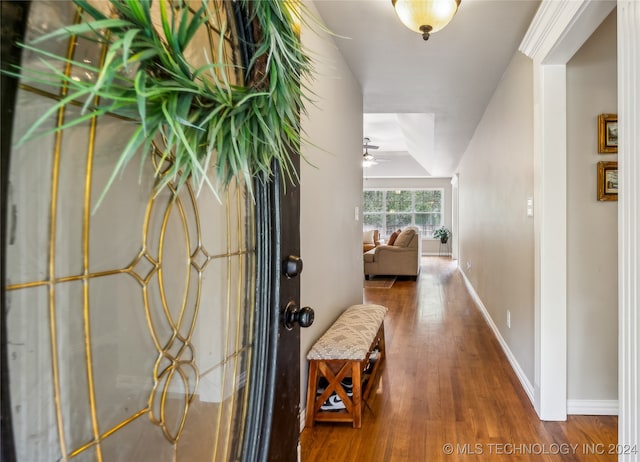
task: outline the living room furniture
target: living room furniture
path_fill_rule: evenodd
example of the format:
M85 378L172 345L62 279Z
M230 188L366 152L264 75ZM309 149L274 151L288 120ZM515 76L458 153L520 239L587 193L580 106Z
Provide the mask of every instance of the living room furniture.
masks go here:
M388 309L381 305L364 304L349 306L332 325L317 341L307 355L309 362L309 374L306 410L306 425L311 428L316 421L329 422L351 422L354 428L360 428L362 424L363 401L368 399L377 382L385 356L384 318ZM333 409L326 409L325 403L334 403Z
M380 244L379 237L379 230L373 230L363 231L363 252L366 252L374 248Z
M421 239L417 228L413 227L406 227L398 236L392 245L380 245L373 248L363 254L364 266L364 274L367 279L373 275L383 275L412 276L417 279L420 269L421 247Z

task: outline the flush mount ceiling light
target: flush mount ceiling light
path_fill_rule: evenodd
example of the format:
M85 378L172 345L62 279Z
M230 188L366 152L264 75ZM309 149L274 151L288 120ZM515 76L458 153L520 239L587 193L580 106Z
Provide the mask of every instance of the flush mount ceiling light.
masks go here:
M461 0L391 0L397 14L402 23L407 27L413 31L422 34L424 40L429 40L430 33L439 31L447 25L453 18L457 11L460 4Z

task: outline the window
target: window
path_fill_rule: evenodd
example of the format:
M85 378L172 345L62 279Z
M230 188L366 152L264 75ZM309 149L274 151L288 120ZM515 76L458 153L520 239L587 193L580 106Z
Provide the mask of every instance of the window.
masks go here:
M444 223L443 208L444 189L399 190L369 189L364 191L363 200L364 230L379 229L382 236L388 236L398 229L408 226L415 226L420 230L421 238L431 238L433 231Z

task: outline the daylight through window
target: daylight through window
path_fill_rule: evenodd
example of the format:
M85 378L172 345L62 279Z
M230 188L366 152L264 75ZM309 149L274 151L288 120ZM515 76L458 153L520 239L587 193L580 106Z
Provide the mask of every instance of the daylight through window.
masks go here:
M432 238L432 231L444 223L443 208L444 189L402 190L380 189L366 189L363 194L364 230L379 229L382 238L386 238L398 229L408 226L415 226L419 229L422 238Z

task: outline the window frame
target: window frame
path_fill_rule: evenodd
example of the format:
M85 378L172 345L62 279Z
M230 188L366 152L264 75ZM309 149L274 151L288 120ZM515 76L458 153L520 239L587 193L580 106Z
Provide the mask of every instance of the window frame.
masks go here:
M416 215L440 215L439 223L433 225L433 230L445 224L445 188L441 187L434 187L432 188L363 188L363 230L367 231L374 229L380 229L380 238L388 238L387 231L387 215L391 214L406 215L411 215L411 223L404 226L414 226L418 228L422 239L436 239L429 235L423 235L421 226L416 224ZM430 192L433 191L440 191L440 212L420 212L416 211L416 192ZM390 192L397 192L400 191L407 191L411 192L411 211L387 212L387 194ZM367 191L383 192L381 210L373 212L367 211L364 202L364 196ZM378 214L381 218L381 225L366 225L366 216L376 216Z

